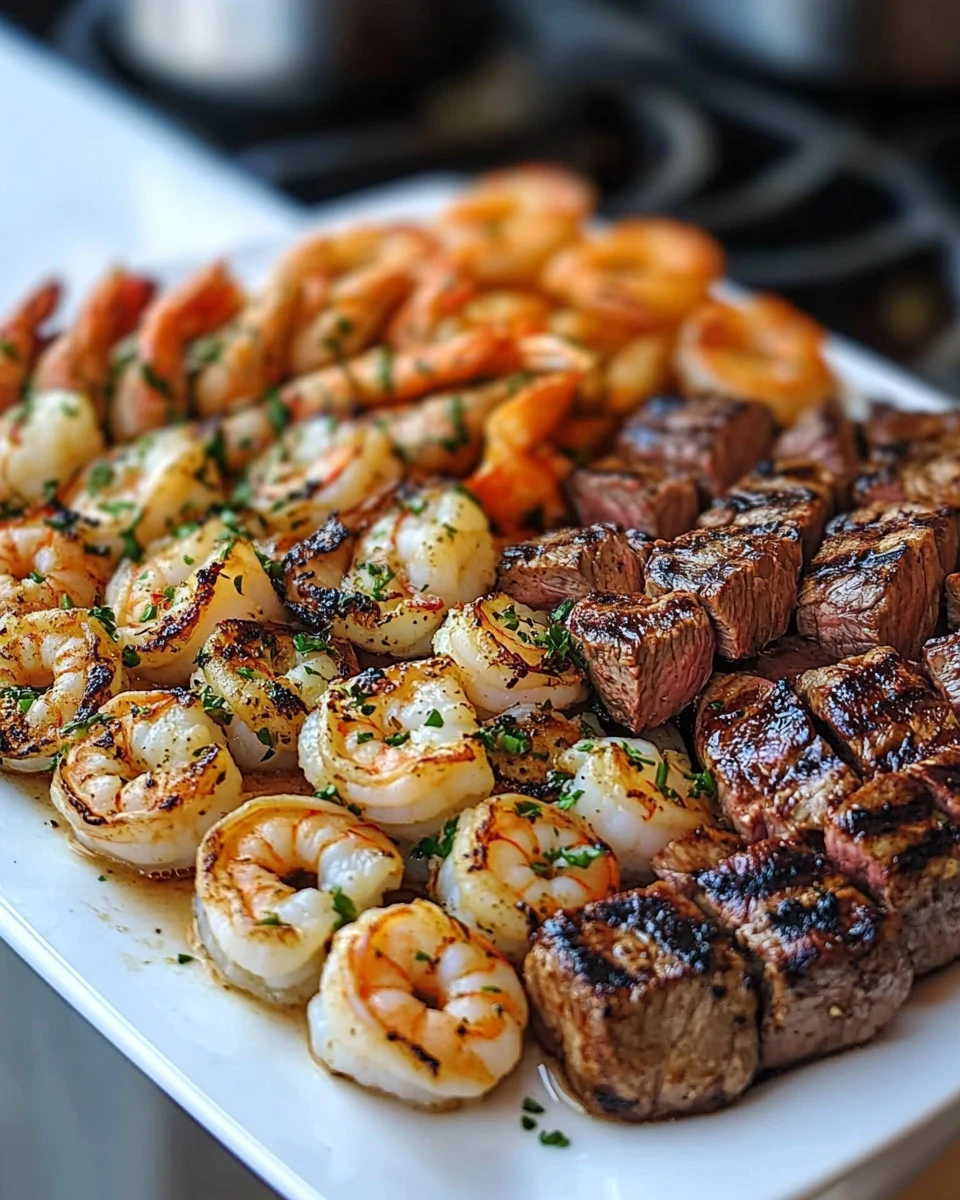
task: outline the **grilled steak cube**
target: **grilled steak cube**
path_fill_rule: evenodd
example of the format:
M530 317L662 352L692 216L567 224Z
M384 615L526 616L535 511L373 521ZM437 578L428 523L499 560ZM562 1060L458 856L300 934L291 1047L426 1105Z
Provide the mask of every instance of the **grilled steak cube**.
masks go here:
M597 522L613 522L668 540L693 527L700 507L696 482L689 476L668 474L656 467L639 463L628 465L618 458L610 457L572 471L565 483L568 499L580 523L587 525Z
M944 592L947 623L949 628L953 630L960 628L960 573L954 573L947 576L944 582Z
M919 442L935 442L948 435L960 432L960 412L913 412L904 410L882 401L872 401L870 408L870 413L863 427L864 437L871 454Z
M738 833L711 826L700 826L691 833L674 839L653 857L652 864L656 876L684 895L693 896L697 888L697 878L701 872L717 867L732 855L743 848L745 843Z
M834 662L837 658L818 643L795 635L786 635L772 643L754 658L743 664L745 670L775 682L781 679L792 680L807 670Z
M829 534L868 529L873 529L883 532L902 530L929 529L933 536L943 571L947 574L955 569L960 548L960 510L946 506L934 507L908 502L867 506L835 517L826 528Z
M653 398L628 419L617 438L616 451L629 462L648 463L670 472L693 475L705 496L718 495L769 454L774 434L774 423L768 407L757 402L710 396L687 399L676 396L661 396Z
M955 435L950 445L943 443L920 443L909 447L901 454L868 463L852 483L852 494L857 504L913 502L933 507L960 505L960 446Z
M588 1111L633 1122L712 1110L731 1102L751 1084L757 1063L756 992L730 937L691 903L661 882L549 918L540 928L524 963L524 979L539 1032L548 1049L562 1061L568 1081Z
M828 472L832 478L835 498L838 505L844 505L848 496L850 483L857 473L859 460L855 430L852 423L836 400L831 399L818 406L806 410L791 427L782 433L775 443L774 454L777 458L809 460Z
M931 795L923 782L901 772L877 776L852 795L829 817L825 829L825 851L837 866L887 908L895 909L902 919L904 944L917 974L927 973L960 956L960 830L935 809Z
M715 646L714 632L706 611L692 594L675 591L655 600L638 596L624 597L600 593L591 594L572 608L568 623L586 661L592 683L611 717L634 732L662 723L691 703L711 674Z
M938 803L954 820L960 813L960 723L945 700L934 692L920 672L889 647L881 647L861 656L844 659L833 665L809 671L798 679L797 688L840 752L867 778L879 773L903 770L928 782Z
M728 526L749 527L764 526L778 522L795 527L803 539L804 557L808 559L815 554L833 505L832 487L822 476L818 468L810 464L805 471L798 466L765 462L730 489L713 500L711 507L701 514L697 525L704 528Z
M814 639L838 657L889 644L907 656L916 656L925 640L932 634L938 617L943 571L936 531L928 524L896 522L891 526L879 519L858 526L856 513L840 520L834 532L829 533L800 583L797 610L797 628L801 635Z
M744 530L725 528L690 531L668 544L655 548L646 565L646 592L655 598L674 590L695 592L709 614L716 634L718 652L729 660L748 657L785 632L796 600L797 577L802 557L798 531L782 526Z
M557 711L530 704L520 704L481 724L475 736L484 745L496 782L498 792L516 792L546 800L556 798L558 790L557 763L560 754L585 736L580 726Z
M820 830L827 814L859 785L859 779L820 736L791 686L784 679L776 683L753 674L715 675L698 704L695 732L696 751L703 766L712 772L720 804L731 823L748 841Z
M597 524L580 529L564 529L504 548L498 566L497 588L534 609L550 609L566 598L579 598L594 590L625 594L643 592L642 562L646 556L618 525Z
M937 690L951 706L955 713L960 713L960 633L955 632L938 638L932 639L924 645L922 655L926 673Z

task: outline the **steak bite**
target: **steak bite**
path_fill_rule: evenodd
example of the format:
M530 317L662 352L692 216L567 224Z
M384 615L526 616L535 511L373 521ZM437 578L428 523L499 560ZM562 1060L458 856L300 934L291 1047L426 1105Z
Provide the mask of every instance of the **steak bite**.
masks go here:
M790 428L781 433L775 444L773 452L776 458L809 460L828 472L832 479L835 499L838 505L844 505L849 495L849 486L858 469L859 458L855 428L836 399L830 399L819 405L806 410Z
M617 438L616 451L629 463L644 463L657 466L669 473L693 475L704 495L713 496L723 491L769 454L774 438L774 423L769 409L761 403L718 396L707 396L688 399L670 395L654 397L628 419Z
M732 1101L751 1084L757 1064L756 994L745 965L726 932L662 882L550 917L539 929L524 963L524 978L538 1030L548 1050L559 1058L571 1087L588 1111L633 1122L714 1110Z
M525 542L504 547L498 566L497 588L534 609L548 609L568 598L578 599L593 590L624 594L643 592L642 564L652 543L642 549L642 542L629 537L618 525L596 524L580 529L563 529L540 536Z
M914 502L935 507L943 505L960 506L960 442L954 434L949 443L939 442L911 445L898 454L891 453L882 459L869 462L852 483L852 494L857 504Z
M914 973L903 947L900 916L883 910L833 868L825 855L803 845L771 839L739 849L719 862L710 850L699 869L690 853L685 864L693 868L682 878L668 859L669 849L653 865L674 879L710 915L733 933L737 944L754 965L759 981L761 1067L774 1070L868 1041L891 1020L908 995Z
M728 527L692 531L654 549L646 565L646 592L656 598L678 589L695 593L706 609L714 625L718 653L728 659L742 659L757 653L762 647L785 632L796 600L797 578L801 562L801 543L796 529L781 525L742 530Z
M716 675L701 697L696 718L695 745L701 764L712 773L721 807L733 826L749 841L821 830L827 814L859 786L859 779L820 736L791 686L784 679L776 683L756 675Z
M629 466L617 457L608 457L588 466L577 468L566 478L565 487L568 499L579 521L585 525L600 522L612 522L647 533L651 536L668 540L694 526L699 508L699 501L696 483L691 476L667 474L657 467L638 463Z
M931 794L922 781L903 773L879 775L845 800L829 817L825 829L825 850L836 866L886 907L897 911L903 923L904 945L918 975L938 968L960 955L960 831L935 809Z
M874 529L882 532L929 529L934 539L942 568L945 574L954 571L960 550L960 510L947 506L933 507L910 502L903 502L896 504L876 504L841 514L830 521L827 530L829 534Z
M923 664L927 675L937 690L951 706L955 713L960 713L960 633L955 632L938 638L932 639L925 644L922 652Z
M960 813L960 723L945 700L934 692L920 672L889 647L881 647L861 656L847 658L835 664L807 672L797 680L797 688L842 755L868 779L877 774L904 770L928 783L938 804L954 820Z
M575 603L567 622L586 662L592 684L613 719L637 734L646 727L661 724L690 704L711 675L716 640L709 617L695 596L684 592L672 592L656 600L641 596L624 597L596 592Z
M935 442L950 434L960 433L960 413L953 411L938 412L930 411L913 412L904 410L884 401L872 401L869 415L863 426L863 434L871 454L901 447L917 442Z

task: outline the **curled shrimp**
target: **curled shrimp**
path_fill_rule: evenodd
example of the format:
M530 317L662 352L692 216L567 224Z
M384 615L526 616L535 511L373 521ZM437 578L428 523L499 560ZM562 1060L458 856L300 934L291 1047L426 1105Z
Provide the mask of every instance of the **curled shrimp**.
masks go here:
M0 616L0 763L7 769L25 772L47 771L76 723L89 720L108 699L122 689L123 677L120 651L104 623L83 609L58 609Z
M188 679L197 654L219 622L230 619L283 621L285 614L271 582L249 538L216 517L152 543L146 556L141 561L125 560L110 579L107 589L107 602L114 613L125 657L140 678L157 684L184 684Z
M611 850L581 817L518 793L506 793L487 800L460 815L449 854L432 862L430 894L453 916L487 937L504 956L514 962L521 962L537 924L561 908L577 908L615 893L619 886L619 867Z
M0 320L0 413L19 400L43 342L42 327L53 314L60 300L60 285L50 281L29 294L15 309Z
M35 392L10 408L0 416L0 502L12 508L50 498L70 483L86 463L104 452L105 444L92 403L81 393L61 391Z
M98 281L84 301L73 325L56 339L39 359L33 381L34 390L62 389L82 393L92 401L99 418L105 418L111 377L111 355L116 345L134 331L155 290L152 282L115 267Z
M386 891L399 888L403 874L403 858L384 833L333 802L282 793L253 799L224 818L208 832L197 853L195 909L199 936L214 963L227 981L272 1003L291 1005L305 1002L317 991L321 969L334 933L364 910L379 906Z
M288 626L245 620L228 620L220 622L197 654L192 686L201 696L208 711L213 712L225 726L230 749L236 762L244 770L268 769L282 772L297 768L297 742L306 714L315 707L332 679L350 677L360 670L350 644L311 633L293 632Z
M185 416L189 405L187 349L190 342L214 332L236 315L243 303L242 293L222 262L217 262L196 273L177 287L159 295L149 307L137 333L133 357L121 370L111 402L110 424L115 440L126 440Z
M0 612L20 613L58 608L92 608L100 603L110 571L109 559L91 542L97 531L88 528L72 514L55 506L49 506L0 522Z
M438 327L458 314L478 292L478 284L444 254L432 258L417 267L415 283L409 295L391 320L386 333L386 342L396 349L401 350L419 347L435 339Z
M320 990L307 1009L312 1054L330 1070L369 1087L428 1108L448 1107L486 1094L518 1064L529 1012L523 989L512 967L485 940L426 900L369 910L336 935L321 977Z
M595 205L595 191L585 179L555 165L531 163L484 174L440 215L436 224L450 256L473 276L486 285L531 283L550 256L577 237L582 225Z
M700 229L661 217L624 220L602 234L560 252L550 260L543 273L543 287L565 303L629 325L637 332L673 325L689 314L706 296L710 285L723 271L723 254L716 242Z
M222 731L205 713L199 700L187 691L126 691L104 704L60 758L51 786L51 799L82 847L150 874L185 871L193 865L199 843L208 829L241 802L243 779L224 744Z
M680 328L674 364L683 389L689 392L706 391L765 402L782 425L791 425L805 408L824 401L836 391L836 381L823 357L826 335L822 327L779 296L757 296L738 306L714 302L698 306Z
M467 700L459 677L449 659L431 658L363 672L352 680L334 682L304 724L299 743L300 766L314 787L334 786L343 800L359 806L366 816L409 840L437 830L449 816L493 791L493 776L483 747L475 738L477 727L476 714Z

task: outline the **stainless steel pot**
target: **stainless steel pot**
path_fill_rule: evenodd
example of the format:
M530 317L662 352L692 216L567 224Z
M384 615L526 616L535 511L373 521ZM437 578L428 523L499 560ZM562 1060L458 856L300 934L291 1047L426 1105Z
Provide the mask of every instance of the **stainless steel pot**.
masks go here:
M956 0L654 0L659 13L715 47L766 69L796 77L836 84L892 84L910 87L929 87L960 83L960 2Z

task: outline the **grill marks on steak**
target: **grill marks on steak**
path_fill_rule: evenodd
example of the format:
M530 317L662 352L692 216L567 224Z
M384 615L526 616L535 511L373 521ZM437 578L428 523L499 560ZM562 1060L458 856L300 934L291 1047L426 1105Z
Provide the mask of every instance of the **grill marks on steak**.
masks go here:
M858 504L913 502L929 506L960 505L960 436L955 434L936 442L921 442L890 450L881 458L868 463L853 482L852 495Z
M577 602L571 611L568 625L584 656L593 685L611 716L636 734L648 726L659 725L689 705L711 675L716 640L708 614L692 594L674 591L656 600L645 597L623 597L596 592Z
M877 776L848 798L829 817L824 830L825 850L835 864L883 905L897 911L902 919L904 944L918 975L942 966L960 955L960 831L935 809L932 796L922 781L901 772Z
M641 531L651 536L668 540L693 527L699 508L697 487L693 477L680 475L673 476L654 466L637 463L629 465L619 458L610 457L573 471L567 478L565 486L568 499L580 522L585 525L601 522L612 522Z
M960 414L954 411L940 412L912 412L903 410L883 401L872 401L870 411L863 428L864 437L871 454L900 450L912 443L936 442L950 435L960 433Z
M616 450L628 463L644 463L659 467L668 473L692 475L705 496L717 495L746 473L761 459L767 457L773 442L774 424L769 409L758 402L708 396L686 399L676 396L660 396L653 398L627 420L617 439Z
M661 882L551 917L542 925L524 962L524 978L544 1043L562 1061L569 1083L589 1112L637 1121L712 1110L734 1100L751 1083L758 1060L755 989L730 937L686 899Z
M784 679L776 683L756 675L733 674L715 676L699 701L695 730L696 751L703 766L711 771L716 783L719 801L730 822L749 841L819 830L827 814L859 785L859 779L822 738L790 685Z
M580 598L592 590L624 594L639 593L643 591L643 562L649 553L652 541L637 531L625 532L619 525L596 524L581 528L561 529L503 549L498 566L497 587L518 601L536 609L549 609L567 598Z
M774 447L774 457L782 459L805 459L816 464L830 475L837 506L845 505L849 494L849 487L858 470L859 458L855 429L837 400L831 399L822 404L804 411L796 422L779 436Z
M769 839L735 851L719 861L708 843L703 863L697 865L694 845L680 852L679 862L690 868L685 874L678 871L678 850L670 847L654 860L654 868L695 900L724 927L734 932L735 941L755 967L760 989L761 1067L774 1070L867 1041L889 1023L908 994L914 973L902 947L900 917L879 907L833 868L824 855L804 845Z
M871 530L890 532L905 530L929 530L933 537L941 566L945 574L955 569L960 551L960 510L947 506L934 507L908 502L889 505L872 505L839 515L832 520L827 528L829 534Z
M747 658L785 632L796 600L797 578L801 561L800 539L796 529L779 526L750 529L722 528L691 531L666 545L655 547L646 565L646 594L656 598L675 590L693 592L705 607L714 626L719 654L728 659Z

